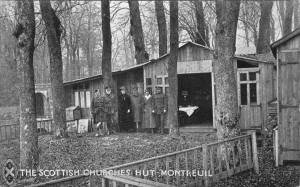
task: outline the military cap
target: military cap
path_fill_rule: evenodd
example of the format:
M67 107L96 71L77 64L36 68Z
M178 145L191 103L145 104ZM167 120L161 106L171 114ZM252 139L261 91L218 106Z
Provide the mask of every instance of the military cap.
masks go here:
M105 86L105 89L112 88L110 85L106 85L108 86Z
M155 87L158 91L159 88L161 91L162 87L162 86L157 86Z
M124 87L126 86L122 86L118 89L123 90L127 89Z

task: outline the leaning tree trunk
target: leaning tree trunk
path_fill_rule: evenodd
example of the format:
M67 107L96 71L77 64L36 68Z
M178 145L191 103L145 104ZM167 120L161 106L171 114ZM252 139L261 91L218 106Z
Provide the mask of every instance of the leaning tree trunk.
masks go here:
M284 2L286 3L285 15L283 25L283 36L285 36L292 32L292 25L293 9L293 1L288 1Z
M55 129L54 137L56 138L67 137L66 129L66 125L65 102L63 82L63 75L62 77L63 69L62 58L60 41L60 37L62 32L61 23L55 12L51 6L50 0L40 0L40 6L42 17L45 23L47 38L48 45L50 57L50 71L51 87L53 102L53 121Z
M170 58L168 62L168 66L169 86L169 93L175 93L173 94L169 94L168 97L168 107L169 121L170 135L172 136L176 135L175 136L179 134L178 119L177 111L178 107L178 84L177 71L178 49L179 42L178 27L178 0L174 0L170 1Z
M206 24L205 22L203 8L202 1L198 0L194 0L195 10L196 19L197 27L195 41L197 43L204 46L207 46L208 41L206 41L206 31L205 33Z
M21 1L17 1L17 25L15 29L13 34L17 40L17 67L19 82L20 116L20 168L33 169L37 169L39 164L38 143L37 127L36 118L35 92L34 73L33 60L34 48L35 26L34 4L33 0L23 0Z
M102 64L102 69L103 81L105 86L112 84L111 64L111 48L112 44L111 37L110 16L110 11L109 0L102 0L101 3L102 26L103 42Z
M238 20L239 12L240 1L234 1L216 0L216 6L217 24L215 34L216 32L216 42L215 49L213 66L213 70L215 78L217 103L216 104L216 112L215 110L217 125L216 123L217 131L217 136L219 140L223 140L227 138L235 136L239 134L239 129L238 125L239 117L239 112L237 94L237 89L236 76L234 68L234 60L236 37L237 24Z
M149 55L146 50L145 48L143 31L142 26L141 17L140 19L139 2L136 0L128 0L129 7L130 11L130 22L131 24L130 33L133 37L135 48L135 57L137 64L140 64L149 61Z
M296 0L294 4L294 30L298 28L299 28L299 23L300 25L299 18L299 0Z
M261 4L261 13L259 30L259 34L257 48L256 54L270 53L271 52L270 43L270 33L271 19L271 15L272 11L273 1L263 1Z
M159 37L159 56L162 56L167 53L167 31L166 20L165 16L164 9L163 1L155 1L155 8L157 21L158 25Z

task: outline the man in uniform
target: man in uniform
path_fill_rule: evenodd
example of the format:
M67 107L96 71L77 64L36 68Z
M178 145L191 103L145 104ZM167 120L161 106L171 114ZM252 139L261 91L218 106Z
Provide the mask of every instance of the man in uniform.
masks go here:
M112 93L112 89L110 85L107 85L105 88L105 93L101 100L102 100L103 110L106 119L104 119L102 120L107 122L108 134L107 132L108 136L110 133L115 133L116 128L115 125L116 125L115 118L116 113L117 109L117 99L115 95L115 94Z
M133 92L131 96L131 101L133 117L133 122L135 123L135 127L134 128L136 132L140 132L141 128L142 117L143 113L143 99L142 95L138 93L138 87L133 87Z
M167 100L166 96L162 93L162 87L156 87L156 92L153 97L152 103L153 109L152 113L154 113L155 121L156 125L158 128L158 133L163 134L164 128L164 117L167 110Z
M94 126L100 122L101 121L100 116L101 118L100 114L100 110L101 96L99 89L95 90L95 93L93 99L92 97L91 106L91 111L93 119L93 126Z
M124 86L121 86L120 89L121 94L118 99L119 105L118 104L119 119L119 123L120 131L125 132L129 131L129 130L131 127L131 113L130 115L131 109L131 103L130 96L126 94L126 90Z

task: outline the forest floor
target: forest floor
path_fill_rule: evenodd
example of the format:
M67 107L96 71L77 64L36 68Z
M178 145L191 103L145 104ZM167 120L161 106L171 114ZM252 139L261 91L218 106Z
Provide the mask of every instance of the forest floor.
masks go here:
M184 134L184 138L173 139L166 135L162 135L141 133L122 133L115 135L100 137L95 137L93 132L81 136L75 135L65 139L56 140L52 140L50 135L39 136L40 158L40 169L54 169L79 170L92 169L90 170L100 169L135 161L169 153L201 145L205 143L212 142L216 140L215 134ZM259 159L260 173L256 174L252 171L247 171L235 176L219 182L216 186L250 186L264 186L268 187L279 186L300 186L300 171L294 167L287 166L281 167L275 167L271 139L268 139L268 143L259 148ZM19 163L19 143L16 139L15 141L0 143L0 159L1 171L3 165L7 159L12 159L15 163ZM54 178L42 178L35 182L33 177L26 180L29 183L35 183L50 180ZM0 176L0 187L5 186L4 180Z

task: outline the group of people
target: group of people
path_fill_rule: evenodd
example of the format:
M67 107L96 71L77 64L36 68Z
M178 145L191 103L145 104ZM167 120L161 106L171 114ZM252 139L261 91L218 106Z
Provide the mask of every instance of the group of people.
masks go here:
M123 85L119 88L120 94L118 98L113 92L112 94L112 89L110 85L105 87L105 94L101 95L99 90L96 91L91 104L91 111L93 118L93 122L98 132L96 136L107 134L112 134L118 132L135 132L148 131L155 132L163 134L164 130L164 118L167 111L167 98L162 92L162 87L156 87L156 93L152 96L147 88L142 96L138 91L138 87L134 87L131 94L126 94L126 89ZM118 116L118 121L116 120Z

